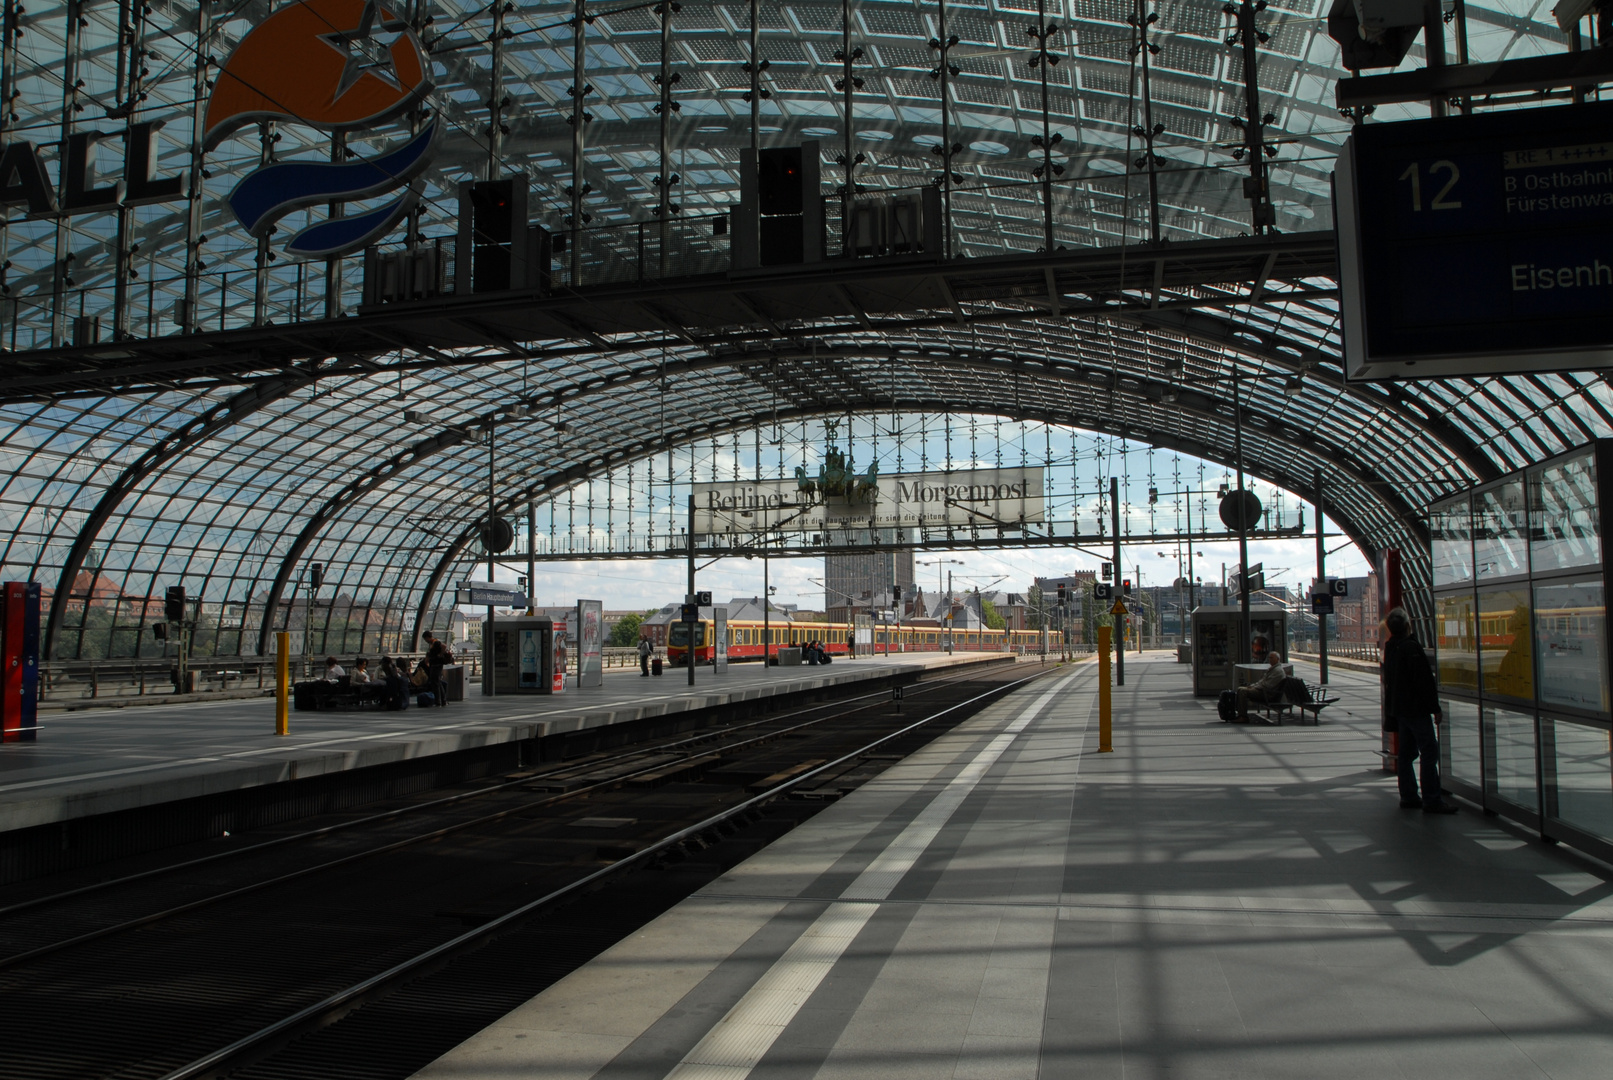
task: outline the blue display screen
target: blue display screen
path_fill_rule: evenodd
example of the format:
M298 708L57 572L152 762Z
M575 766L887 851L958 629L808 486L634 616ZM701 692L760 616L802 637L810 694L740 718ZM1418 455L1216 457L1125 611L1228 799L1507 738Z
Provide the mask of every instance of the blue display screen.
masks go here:
M1362 126L1353 133L1358 236L1368 352L1377 357L1423 357L1597 348L1613 344L1613 118L1613 102Z

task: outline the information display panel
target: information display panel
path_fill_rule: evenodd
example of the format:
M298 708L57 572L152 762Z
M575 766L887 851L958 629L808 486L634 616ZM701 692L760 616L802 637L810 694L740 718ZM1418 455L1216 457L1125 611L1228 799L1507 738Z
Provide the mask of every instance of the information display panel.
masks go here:
M1613 366L1613 322L1605 317L1613 296L1613 101L1475 115L1356 126L1341 155L1336 179L1347 377L1354 379L1409 378Z

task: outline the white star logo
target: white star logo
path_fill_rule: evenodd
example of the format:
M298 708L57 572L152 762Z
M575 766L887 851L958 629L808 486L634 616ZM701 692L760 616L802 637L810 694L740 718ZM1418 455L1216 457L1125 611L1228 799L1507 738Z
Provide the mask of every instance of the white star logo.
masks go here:
M320 40L342 54L346 62L334 96L338 100L367 72L400 92L403 88L398 80L391 52L392 47L409 27L403 20L382 18L377 0L366 0L357 26L353 29L319 35ZM378 32L394 34L390 40L383 42L375 36Z

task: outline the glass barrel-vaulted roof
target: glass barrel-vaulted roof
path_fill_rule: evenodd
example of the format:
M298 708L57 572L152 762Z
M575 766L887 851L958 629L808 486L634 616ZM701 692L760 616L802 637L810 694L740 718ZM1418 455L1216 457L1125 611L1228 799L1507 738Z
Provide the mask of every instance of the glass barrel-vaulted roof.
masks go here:
M798 319L736 344L707 334L621 333L452 350L370 349L289 367L184 372L96 391L31 382L0 405L7 473L0 481L0 554L5 574L94 594L99 576L122 583L116 625L137 626L160 583L187 582L193 594L238 604L239 636L216 647L254 649L267 612L294 595L303 562L323 561L333 584L403 635L469 567L483 429L496 417L509 468L499 495L510 511L714 435L812 415L988 413L1113 434L1225 462L1233 452L1232 396L1243 400L1245 453L1253 473L1297 491L1324 474L1334 515L1367 550L1422 544L1416 513L1440 494L1613 431L1613 402L1600 376L1579 373L1356 386L1342 382L1332 282L1298 279L1190 290L1193 302L1112 318L1001 310L959 299L957 320L892 329L865 319ZM417 231L430 242L455 235L459 183L493 174L528 178L532 220L561 235L573 224L575 4L406 3L379 7L379 21L408 20L424 46L434 86L418 109L343 136L285 119L246 124L196 158L196 122L241 37L288 4L84 1L13 8L4 56L5 144L34 143L54 184L72 137L93 133L88 188L118 177L128 123L158 122L152 177L196 177L195 196L55 215L12 199L3 230L5 346L22 359L66 342L281 327L358 309L362 260L300 260L284 251L288 236L325 216L323 205L293 212L263 241L246 234L224 200L246 174L268 161L370 160L437 118L438 153L421 177ZM1251 233L1238 119L1246 110L1242 49L1227 46L1235 21L1219 0L984 0L946 4L946 108L953 259L976 260L1045 247L1042 130L1057 134L1050 187L1054 245L1071 250L1149 246L1153 227L1171 244ZM941 163L940 5L906 0L758 3L759 130L752 132L750 4L684 2L665 29L653 3L590 3L583 10L583 209L592 231L656 221L666 176L682 230L706 230L736 203L741 149L818 140L831 219L848 149L862 190L914 190L936 182ZM1329 230L1332 162L1351 122L1330 104L1340 68L1321 0L1272 1L1258 16L1260 109L1268 114L1270 196L1282 234ZM1466 46L1474 62L1562 51L1566 43L1545 2L1467 3ZM1368 123L1427 115L1426 105L1381 106ZM1046 21L1052 64L1031 66ZM663 61L677 110L661 112ZM842 52L852 48L849 124ZM587 275L564 282L586 297Z

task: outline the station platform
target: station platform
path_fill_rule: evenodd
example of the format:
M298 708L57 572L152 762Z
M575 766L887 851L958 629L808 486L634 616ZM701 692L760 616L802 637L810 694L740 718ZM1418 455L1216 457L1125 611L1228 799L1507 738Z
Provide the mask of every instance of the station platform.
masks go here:
M670 669L659 679L610 672L601 688L568 688L555 696L520 695L485 698L478 691L447 707L398 711L292 712L288 736L274 735L274 699L257 698L42 714L36 741L0 745L0 833L409 760L773 696L805 692L891 676L1003 659L1003 654L929 653L838 660L829 666L767 667L736 663L720 674L708 668L697 669L695 687L686 686L686 669Z
M1601 1078L1613 1073L1613 870L1473 810L1447 817L1400 809L1393 778L1377 771L1376 679L1336 672L1331 686L1343 696L1316 727L1223 725L1211 700L1192 697L1188 668L1162 653L1127 657L1125 686L1115 691L1114 754L1097 754L1096 664L1058 670L983 711L818 815L417 1074L417 1080L661 1080L965 1078L1322 1078L1326 1077Z

